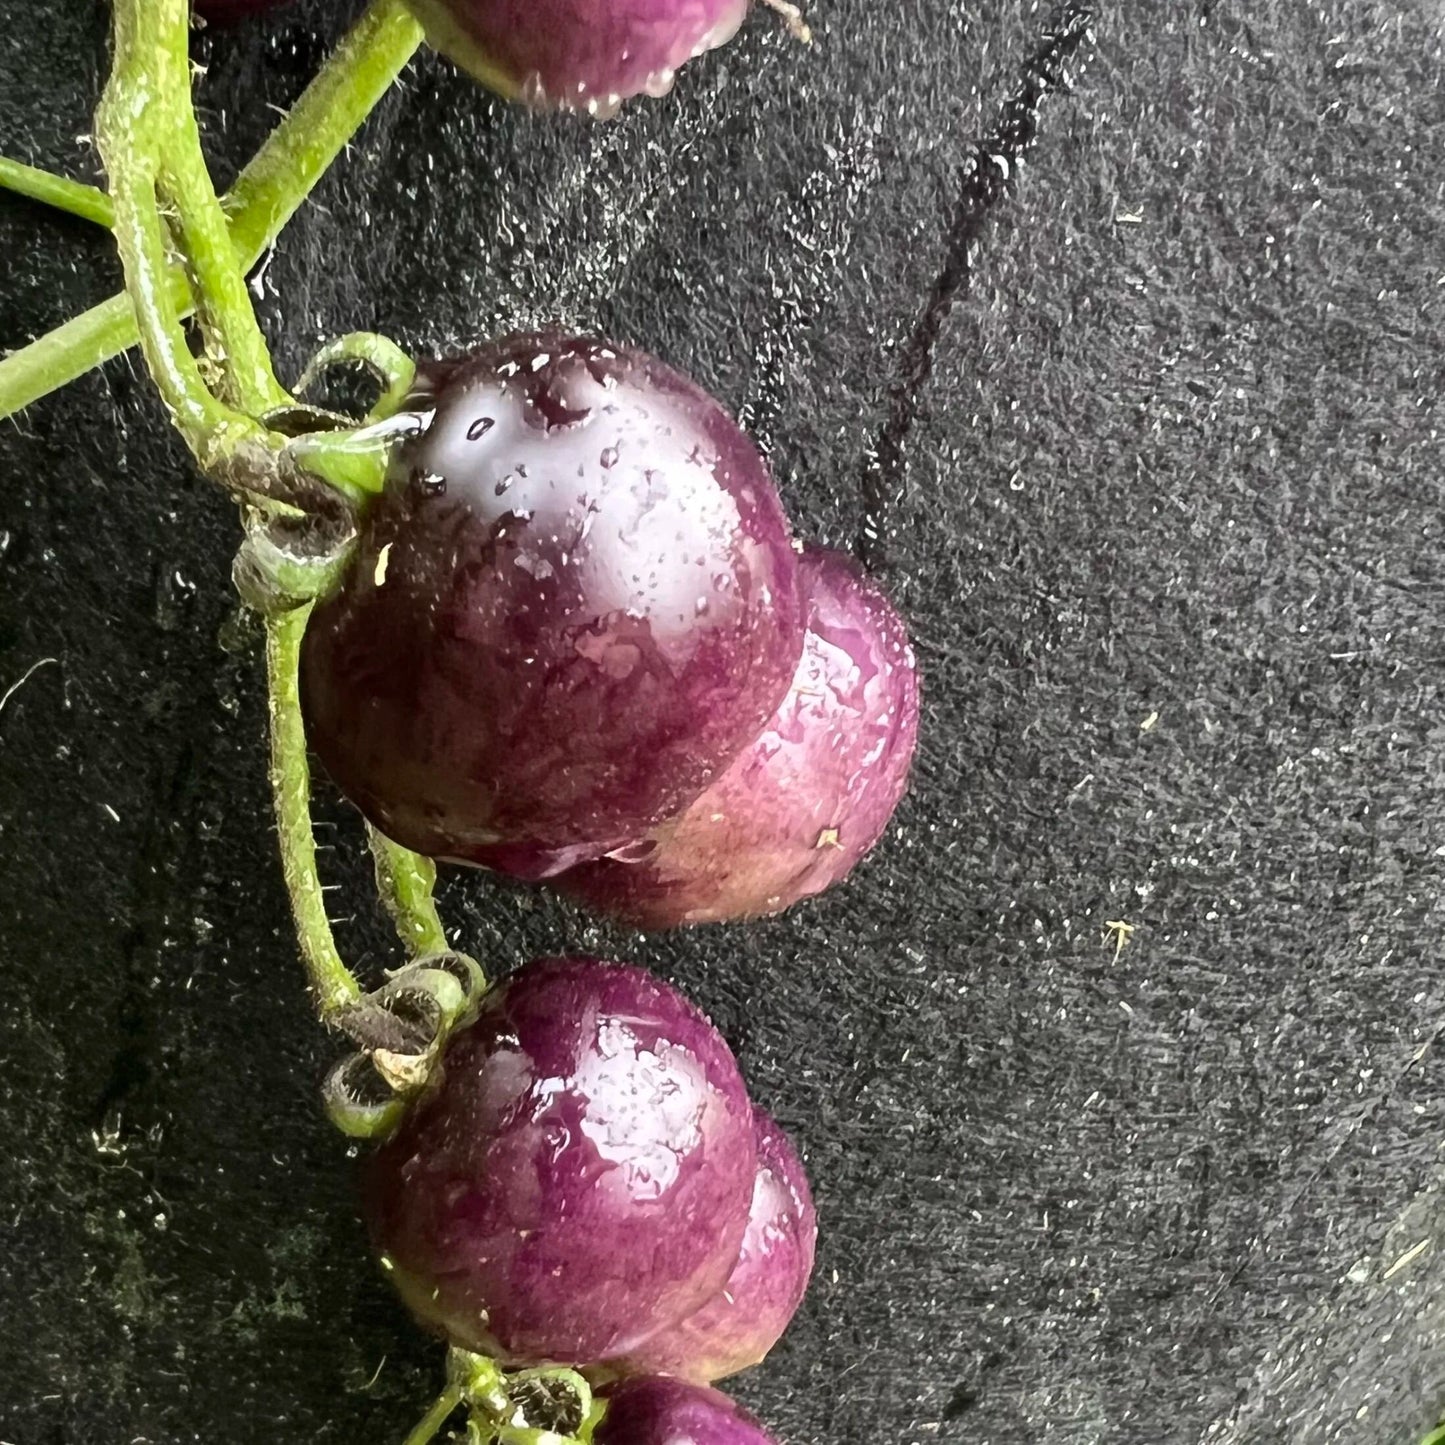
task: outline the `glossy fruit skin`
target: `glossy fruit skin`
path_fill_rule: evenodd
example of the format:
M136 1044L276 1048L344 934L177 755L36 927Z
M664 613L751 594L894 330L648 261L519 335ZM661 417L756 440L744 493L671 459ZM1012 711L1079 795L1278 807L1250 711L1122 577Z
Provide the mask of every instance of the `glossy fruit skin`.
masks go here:
M369 1231L384 1268L420 1322L453 1343L518 1366L548 1362L606 1363L700 1308L722 1285L739 1256L757 1161L751 1107L734 1059L720 1035L694 1005L642 969L581 958L536 961L486 995L475 1023L448 1043L440 1084L408 1111L397 1131L367 1162L363 1193Z
M602 1391L608 1407L593 1437L595 1445L777 1445L774 1440L749 1413L716 1390L674 1379L653 1376L628 1379Z
M758 1164L748 1222L738 1259L723 1289L698 1311L671 1329L657 1333L624 1361L620 1369L629 1375L668 1375L707 1385L761 1362L786 1329L804 1296L813 1267L817 1233L816 1213L803 1165L786 1133L761 1108L754 1111Z
M459 364L432 369L431 424L398 449L385 490L365 516L355 562L339 590L316 607L302 650L302 694L310 742L341 789L387 836L419 853L536 877L629 843L686 806L756 734L786 692L802 647L803 605L788 524L765 463L738 425L698 387L645 353L569 337L530 335L493 342Z
M772 914L843 879L878 840L904 793L917 738L920 701L916 665L904 622L878 588L841 554L809 548L801 560L802 583L811 608L802 657L786 698L754 742L679 817L653 831L651 853L635 846L624 859L603 857L577 866L554 880L557 887L586 906L642 928L662 928Z
M411 8L425 26L429 42L492 89L541 109L572 109L610 117L627 98L644 93L660 97L671 89L675 71L689 59L725 43L735 34L747 12L748 0L410 0Z

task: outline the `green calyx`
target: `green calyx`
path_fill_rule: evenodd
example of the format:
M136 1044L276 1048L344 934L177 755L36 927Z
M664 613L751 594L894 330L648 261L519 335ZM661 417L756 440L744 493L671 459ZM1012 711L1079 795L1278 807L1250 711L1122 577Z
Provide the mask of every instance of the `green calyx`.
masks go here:
M342 1004L330 1020L360 1046L359 1051L338 1062L323 1085L323 1101L329 1117L350 1138L379 1139L393 1132L410 1100L425 1091L434 1080L450 1035L471 1021L487 985L481 966L464 954L448 951L420 954L412 964L394 973L380 989ZM408 931L403 922L417 916L441 933L430 895L430 877L416 857L388 843L378 853L378 875L388 869L388 884L382 890L404 939Z
M506 1373L488 1357L453 1348L448 1354L446 1387L407 1439L404 1445L428 1445L459 1409L467 1409L467 1445L589 1445L605 1411L605 1403L596 1398L586 1380L575 1370L558 1365Z

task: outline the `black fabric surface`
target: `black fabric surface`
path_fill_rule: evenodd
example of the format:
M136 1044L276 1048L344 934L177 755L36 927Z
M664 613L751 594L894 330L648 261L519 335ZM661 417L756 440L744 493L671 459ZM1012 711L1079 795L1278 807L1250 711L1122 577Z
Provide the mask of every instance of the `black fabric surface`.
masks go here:
M585 950L641 960L690 990L725 1029L757 1094L799 1138L816 1188L822 1233L814 1288L785 1342L734 1390L790 1444L1414 1442L1445 1408L1445 1079L1436 1045L1445 1003L1445 569L1442 565L1445 95L1439 1L1101 0L1092 38L1050 45L1062 18L1024 0L815 0L816 46L800 50L760 11L735 45L684 70L675 96L601 126L530 117L490 99L430 55L385 102L263 268L264 320L290 378L322 339L361 326L431 349L554 318L642 344L692 373L738 411L771 455L800 536L867 551L916 630L926 697L915 789L882 847L846 887L775 922L642 940L476 874L448 875L442 905L460 943L497 969L544 951ZM267 813L259 643L228 588L232 509L194 475L132 357L40 403L0 437L0 1442L397 1442L438 1386L440 1352L412 1328L365 1252L345 1148L319 1115L314 1085L340 1047L309 1020ZM0 0L0 150L82 175L107 49L102 3ZM206 129L223 177L248 156L342 29L337 5L304 0L274 18L197 41ZM118 271L102 235L0 198L0 345L16 345L115 289ZM352 814L325 795L322 859L348 955L374 972L390 957ZM1010 160L1044 88L1068 72L1021 170Z

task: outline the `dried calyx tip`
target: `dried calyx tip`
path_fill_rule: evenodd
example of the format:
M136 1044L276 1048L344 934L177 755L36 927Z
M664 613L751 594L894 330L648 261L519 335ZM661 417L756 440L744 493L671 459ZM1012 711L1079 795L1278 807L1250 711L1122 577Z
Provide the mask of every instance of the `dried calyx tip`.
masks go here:
M812 43L812 33L799 8L788 0L761 0L764 4L780 15L784 20L791 36L803 43Z

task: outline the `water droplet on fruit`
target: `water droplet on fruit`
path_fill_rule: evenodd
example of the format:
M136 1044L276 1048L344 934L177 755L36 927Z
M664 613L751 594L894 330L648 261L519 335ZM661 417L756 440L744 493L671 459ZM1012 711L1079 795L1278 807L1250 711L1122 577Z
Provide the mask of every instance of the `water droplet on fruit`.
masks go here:
M475 441L479 439L495 426L495 418L484 416L474 420L468 429L466 436L469 441Z
M518 553L515 559L516 565L538 580L545 580L554 576L554 570L551 564L545 559L532 556L526 553Z
M702 596L696 599L694 609L695 615L700 617L706 615L710 608L710 603L708 597Z
M610 469L615 466L619 458L619 448L614 445L604 449L600 456L600 465L605 469Z
M513 474L510 473L497 480L494 486L494 495L498 497L504 496L511 486L515 478Z
M447 487L446 478L440 474L421 467L413 468L410 478L412 486L424 496L433 497L444 495Z

